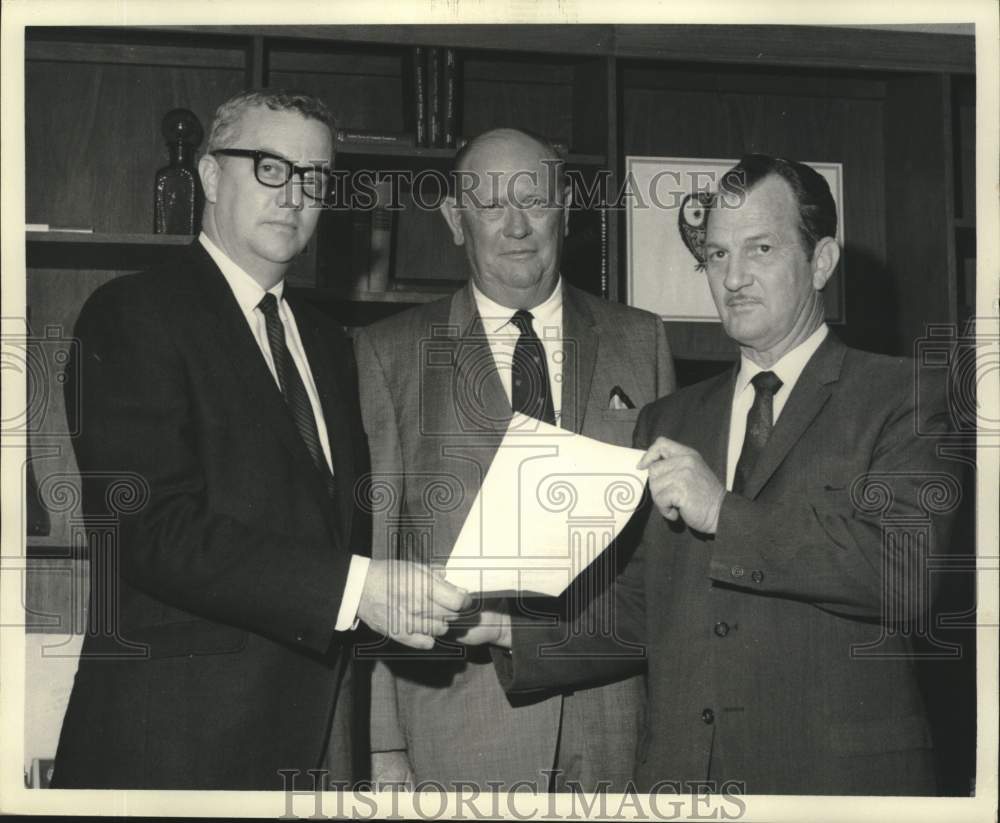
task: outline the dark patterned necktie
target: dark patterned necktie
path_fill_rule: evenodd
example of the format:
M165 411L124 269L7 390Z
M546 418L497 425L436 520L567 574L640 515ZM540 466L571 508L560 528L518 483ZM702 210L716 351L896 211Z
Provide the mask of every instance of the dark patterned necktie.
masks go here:
M543 344L534 331L531 323L533 316L528 310L519 310L512 316L511 323L519 329L520 335L515 346L512 365L512 376L511 399L513 410L555 426L555 417Z
M265 318L267 336L280 387L288 408L315 467L320 474L331 498L335 495L335 482L322 449L313 409L301 376L294 362L287 345L284 326L279 316L277 298L271 293L266 293L258 305Z
M755 398L747 416L745 437L733 481L733 492L738 494L743 492L747 481L760 455L770 439L773 428L773 397L783 384L776 374L770 371L763 371L754 376L751 381L755 391Z

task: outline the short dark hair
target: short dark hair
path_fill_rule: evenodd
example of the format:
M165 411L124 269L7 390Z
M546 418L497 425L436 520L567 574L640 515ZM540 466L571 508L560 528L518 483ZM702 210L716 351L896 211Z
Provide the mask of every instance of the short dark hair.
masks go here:
M807 256L811 258L819 240L825 237L836 237L838 221L836 205L828 184L823 176L806 164L763 154L747 154L730 170L724 174L719 187L720 193L729 192L743 196L770 175L778 176L789 184L798 205L800 233Z
M274 111L293 111L305 118L321 122L327 126L330 131L332 141L336 136L336 122L334 116L322 100L304 92L288 89L251 89L239 93L221 104L216 111L210 130L205 153L228 147L235 136L237 125L246 111L258 107L265 107Z

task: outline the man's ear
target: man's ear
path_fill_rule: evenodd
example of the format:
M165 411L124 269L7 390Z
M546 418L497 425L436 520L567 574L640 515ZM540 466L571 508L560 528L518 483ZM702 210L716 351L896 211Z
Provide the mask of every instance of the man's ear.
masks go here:
M447 224L452 234L454 244L460 246L464 244L464 231L462 225L461 216L454 197L448 196L441 203L439 207L439 211Z
M215 204L217 197L217 190L220 167L216 158L209 154L205 154L200 159L198 165L198 170L206 200L206 201Z
M564 237L569 235L569 222L572 194L572 189L570 185L568 185L564 188L563 195L564 202L563 209L563 221L564 229L563 231Z
M812 272L813 288L818 291L823 289L835 270L840 257L840 246L833 237L824 237L817 243L813 253L812 262Z

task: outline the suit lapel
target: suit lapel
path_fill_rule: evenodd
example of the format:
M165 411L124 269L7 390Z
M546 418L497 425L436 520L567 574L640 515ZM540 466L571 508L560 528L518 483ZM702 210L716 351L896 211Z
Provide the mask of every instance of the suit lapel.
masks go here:
M512 413L511 404L503 388L470 286L466 286L453 295L449 318L449 326L458 332L454 359L456 372L452 386L454 410L463 431L493 430L502 435L507 429Z
M304 442L285 403L284 399L229 285L211 258L197 242L197 249L192 248L194 255L196 287L199 302L212 316L212 326L221 350L225 352L231 361L232 373L240 379L246 391L246 408L262 416L268 421L263 430L273 432L299 466L304 477L315 478L313 486L321 502L325 503L325 493Z
M334 352L329 343L325 343L310 314L298 299L292 297L290 303L324 416L334 473L338 489L339 522L349 531L353 518L353 498L352 489L355 472L353 448L349 438L343 435L352 431L346 405L337 395L337 388L348 385L345 378L337 373L333 359ZM345 545L350 545L350 534L343 534L347 539Z
M775 426L770 439L748 478L743 494L750 499L755 498L826 403L832 393L831 384L838 380L846 347L829 332L827 337L805 367L795 385Z
M598 353L599 339L593 315L578 297L574 288L564 283L563 288L563 337L562 394L560 427L578 433L582 431Z
M706 389L694 411L684 422L685 432L684 444L696 450L724 485L727 472L728 445L734 383L739 367L738 362L734 368L717 376Z

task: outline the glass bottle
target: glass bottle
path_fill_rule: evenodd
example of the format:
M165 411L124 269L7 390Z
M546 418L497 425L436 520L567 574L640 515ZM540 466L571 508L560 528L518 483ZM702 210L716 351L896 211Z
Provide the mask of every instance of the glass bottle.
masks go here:
M171 164L156 171L154 193L154 232L158 234L196 234L200 220L201 192L193 161L195 152L203 137L203 129L195 114L187 109L173 109L164 116L160 130L166 140Z

